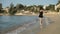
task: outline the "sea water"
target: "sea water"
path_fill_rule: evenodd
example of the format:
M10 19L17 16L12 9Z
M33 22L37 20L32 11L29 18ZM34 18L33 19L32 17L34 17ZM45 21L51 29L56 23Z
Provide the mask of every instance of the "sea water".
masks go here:
M29 34L27 33L32 34L34 34L32 33L36 34L37 31L40 30L39 17L37 16L0 16L0 33L2 34L6 34L4 33L9 34L14 34L12 33L17 34ZM47 23L46 22L44 19L46 18L47 19L46 17L43 18L44 22L43 20L44 24L45 27ZM12 29L14 29L17 28L15 31ZM13 32L9 32L12 30ZM19 25L19 29L18 27Z

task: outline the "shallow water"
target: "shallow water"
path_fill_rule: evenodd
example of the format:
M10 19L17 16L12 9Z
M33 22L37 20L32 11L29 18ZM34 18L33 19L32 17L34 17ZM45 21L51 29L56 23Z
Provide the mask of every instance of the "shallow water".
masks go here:
M11 26L16 25L16 26L19 25L23 25L25 23L29 23L29 21L32 21L36 19L37 18L39 17L36 16L0 16L0 30L4 30L11 27Z
M37 26L36 25L40 26L38 24L40 24L38 23L39 22L39 19L38 16L0 16L0 32L4 32L10 29L14 29L16 27L25 25L24 27L26 26L26 28L31 29L29 27L32 27L32 26L34 27L37 28ZM43 26L45 27L47 24L45 20L46 17L43 18ZM37 23L37 24L35 24L34 26L33 26L34 23ZM29 24L32 24L30 26L28 26ZM48 20L47 22L51 20L47 19ZM28 24L27 27L26 24ZM35 21L35 22L34 21Z

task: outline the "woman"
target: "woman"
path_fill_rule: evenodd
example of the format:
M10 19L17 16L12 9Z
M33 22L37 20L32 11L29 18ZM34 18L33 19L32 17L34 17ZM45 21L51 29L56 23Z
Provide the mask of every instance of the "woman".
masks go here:
M41 8L39 12L39 13L40 25L42 25L43 19L43 8Z

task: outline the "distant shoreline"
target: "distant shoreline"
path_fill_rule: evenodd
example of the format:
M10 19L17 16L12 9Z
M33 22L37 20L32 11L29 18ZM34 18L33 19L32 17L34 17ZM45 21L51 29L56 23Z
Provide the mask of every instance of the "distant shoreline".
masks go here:
M0 14L0 16L21 16L25 15L30 16L35 16L40 14L36 13L38 14L22 14L24 13L20 14L18 13L14 15L9 15L7 14L3 15L5 14ZM60 12L46 12L48 13L43 13L46 14L60 14Z

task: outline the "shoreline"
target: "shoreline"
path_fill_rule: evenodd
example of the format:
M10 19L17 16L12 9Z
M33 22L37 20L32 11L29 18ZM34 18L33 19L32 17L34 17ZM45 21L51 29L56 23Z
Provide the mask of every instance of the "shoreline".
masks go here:
M56 21L60 21L56 18L59 17L58 14L54 14L48 13L50 14L45 13L45 15L54 21L54 23L53 23L49 25L45 28L43 28L42 32L41 30L39 34L45 34L46 33L47 34L48 31L48 34L54 31L56 28L57 27L56 24L58 25L59 24L55 23ZM28 16L29 16L29 15L28 14ZM54 24L55 24L55 25L54 26ZM56 26L56 27L55 28L55 26ZM45 32L44 33L44 31L45 31Z
M31 14L25 14L21 13L20 15L19 13L14 15L4 14L0 14L0 16L21 16L25 15L30 16L35 16L40 14L37 13L36 15L35 13ZM60 12L46 12L48 13L43 13L46 14L60 14Z

